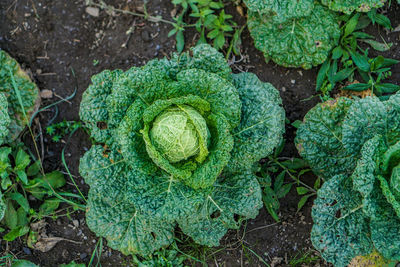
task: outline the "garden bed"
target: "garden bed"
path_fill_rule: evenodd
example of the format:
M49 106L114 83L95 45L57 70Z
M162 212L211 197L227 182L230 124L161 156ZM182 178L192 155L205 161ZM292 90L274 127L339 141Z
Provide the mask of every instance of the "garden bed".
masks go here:
M171 29L170 25L159 22L155 23L136 17L119 13L111 14L101 11L98 16L88 15L84 0L59 1L43 0L5 0L0 2L0 48L6 51L20 62L25 69L29 70L41 90L49 89L54 93L52 98L42 99L44 106L74 94L73 98L58 105L59 113L55 121L69 120L79 120L79 106L82 95L90 83L90 77L103 70L120 68L126 70L132 66L141 66L151 59L167 56L175 50L175 40L167 36ZM280 216L282 222L276 223L263 207L256 219L248 221L240 231L231 231L223 238L221 248L207 251L209 266L263 266L264 262L276 266L290 266L303 256L305 264L315 256L309 237L312 224L311 215L312 201L308 201L301 211L296 213L299 197L294 189L281 201ZM308 110L320 101L315 91L317 68L309 70L283 68L272 63L266 64L262 53L255 49L248 31L244 30L242 37L242 58L231 66L234 72L251 71L257 74L260 79L271 83L280 91L287 117L291 122L302 119ZM20 239L10 243L0 241L0 251L7 251L19 258L27 259L41 266L54 266L74 260L80 263L88 263L99 239L86 226L84 212L75 212L68 217L46 218L48 234L79 242L62 241L46 254L27 247L24 240ZM87 194L88 188L78 174L79 158L92 146L86 132L79 130L67 141L55 143L44 131L44 167L49 171L54 169L65 170L61 157L61 151L66 146L65 155L66 163L82 190ZM393 48L382 54L386 57L400 59L400 30L389 32L377 27L369 27L368 32L393 44ZM108 248L105 244L101 258L101 266L121 266L132 265L131 258ZM171 11L175 8L169 1L155 0L148 3L148 12L153 15L160 15L166 19L171 19ZM287 142L282 156L290 158L298 155L293 143L296 128L287 123L285 138ZM36 132L46 128L54 114L53 111L43 112L38 116L39 120L34 125ZM142 4L140 0L124 1L107 1L116 7L127 10L133 10ZM400 26L400 5L393 4L387 13L394 27ZM400 65L395 65L392 69L392 76L387 82L400 83ZM195 44L196 35L194 31L186 31L186 47ZM327 266L324 262L318 258L308 264L312 266ZM244 24L246 20L231 7L238 22ZM302 178L306 183L313 184L316 177L309 175ZM132 26L136 26L131 34L126 33ZM26 141L30 142L27 134Z

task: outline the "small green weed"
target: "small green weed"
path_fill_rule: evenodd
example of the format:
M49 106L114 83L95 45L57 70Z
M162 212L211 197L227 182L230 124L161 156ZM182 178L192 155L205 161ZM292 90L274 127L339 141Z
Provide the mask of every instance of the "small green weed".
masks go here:
M334 89L337 84L350 83L354 83L342 89L346 90L361 91L371 89L376 95L381 95L384 93L392 93L399 90L400 86L388 83L382 83L382 80L391 76L390 67L400 61L392 59L387 59L381 56L374 58L368 58L368 49L364 50L360 47L360 43L367 43L374 49L378 51L386 51L390 49L393 43L381 43L375 40L375 37L361 31L371 24L378 24L388 29L391 29L391 24L389 19L385 15L379 14L375 8L365 15L361 15L361 13L356 13L352 15L342 15L339 20L343 23L339 45L333 49L331 56L323 63L318 73L316 84L316 90L322 92L324 98L329 98L329 93ZM356 83L355 78L357 72L364 81L364 83Z
M322 260L323 259L319 256L317 256L316 252L312 251L307 251L305 252L300 252L290 259L289 264L290 266L294 267L307 265L308 266L312 266Z
M52 135L52 141L56 142L60 142L62 138L74 132L79 128L83 126L82 125L81 122L75 121L68 121L64 120L64 121L57 123L52 124L46 127L46 131L51 137Z
M232 15L226 14L224 8L224 4L222 1L202 0L172 0L173 4L180 7L181 11L175 18L174 29L170 31L169 36L176 35L177 45L177 49L180 53L183 49L185 43L183 33L186 27L192 26L184 21L185 17L188 15L196 20L193 25L200 35L198 43L207 43L207 39L210 40L215 48L221 50L227 42L228 38L232 40L229 46L235 54L239 54L238 46L240 43L240 34L243 29L237 27L237 24L232 19Z
M47 217L57 218L60 214L56 211L62 202L68 202L75 210L83 207L82 205L66 199L64 197L80 198L80 196L67 192L60 191L60 188L64 186L66 182L62 173L58 171L54 171L43 175L41 172L41 164L39 160L34 160L26 151L28 150L21 144L14 147L6 146L0 147L0 166L1 188L5 205L5 211L4 218L1 223L0 232L8 231L3 237L4 240L11 241L28 233L30 229L30 223L35 222Z
M300 211L310 197L314 196L321 185L321 179L317 177L317 179L312 187L301 181L301 176L310 171L307 163L303 160L299 158L280 158L279 155L283 149L285 144L283 141L273 155L269 157L268 161L261 165L258 179L260 184L263 189L263 201L266 208L269 213L277 222L280 221L278 214L280 206L279 199L284 198L289 193L293 186L296 186L297 193L302 196L298 203L297 211ZM291 181L285 183L285 177L289 177Z

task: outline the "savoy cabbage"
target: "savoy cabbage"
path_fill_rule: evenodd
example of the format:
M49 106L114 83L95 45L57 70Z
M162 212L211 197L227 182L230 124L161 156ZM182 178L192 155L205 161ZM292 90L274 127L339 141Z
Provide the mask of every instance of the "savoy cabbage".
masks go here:
M79 115L89 128L93 139L97 142L81 159L80 172L90 187L87 209L87 224L97 235L106 237L110 246L127 254L147 255L173 242L176 225L197 243L215 247L229 228L238 228L242 219L255 217L262 205L261 189L256 177L252 172L253 164L270 154L283 138L285 116L278 91L271 84L262 82L252 73L232 74L224 56L208 45L200 45L181 55L174 54L171 59L152 60L142 67L134 67L125 72L120 70L104 71L92 77L92 83L83 95Z
M331 100L318 105L308 112L303 123L298 130L296 140L296 145L300 154L307 160L315 173L326 180L319 192L313 206L312 215L314 223L311 235L313 244L327 261L331 262L336 266L345 266L355 257L361 255L367 255L376 250L387 260L400 260L400 92L384 102L373 96L360 99L339 98L335 100Z
M16 60L14 59L4 51L0 49L0 94L4 95L8 104L3 102L6 100L0 98L0 104L1 108L0 115L0 144L2 139L6 142L10 142L15 140L28 123L24 117L24 111L26 114L28 119L37 109L40 103L39 90L35 83L33 83L27 74L22 69ZM17 93L14 87L14 82L20 96L24 108L23 110L18 99ZM9 121L3 120L7 107L8 109L8 113ZM8 133L6 135L3 130L6 125Z

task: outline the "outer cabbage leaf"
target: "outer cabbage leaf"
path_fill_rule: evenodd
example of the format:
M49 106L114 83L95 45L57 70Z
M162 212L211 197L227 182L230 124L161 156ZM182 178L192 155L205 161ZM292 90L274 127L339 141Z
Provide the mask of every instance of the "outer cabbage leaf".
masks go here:
M329 179L335 175L344 174L351 174L356 162L354 158L350 157L348 152L343 145L342 134L343 121L345 118L348 110L353 103L353 101L347 98L340 98L336 100L332 100L319 104L308 112L304 118L304 122L297 131L295 142L300 155L307 160L314 172L325 179Z
M368 234L369 230L369 218L362 212L362 198L356 191L352 190L351 179L345 176L337 176L324 183L319 191L312 210L312 215L314 222L311 234L311 240L315 248L319 250L324 259L339 267L346 267L354 257L371 253L373 248L371 240Z
M10 123L10 118L8 112L8 105L6 97L1 93L0 94L0 146L4 141L6 137L7 137L9 132L8 128Z
M248 17L248 27L255 43L255 47L264 53L266 60L272 59L276 64L288 67L301 67L305 69L309 69L314 66L321 64L325 61L333 47L337 45L340 37L340 31L337 16L334 12L316 3L315 7L309 16L288 20L282 23L270 17L254 12L249 12Z
M281 105L282 103L278 91L271 84L261 82L255 74L249 73L234 74L234 84L238 89L242 105L241 124L233 131L234 143L234 147L229 165L227 166L230 171L237 171L241 169L247 169L255 162L270 155L275 147L277 147L281 141L284 130L285 120L285 112Z
M275 16L275 21L283 22L289 19L307 16L310 14L314 6L314 0L278 0L244 0L244 2L250 11L254 12L258 12L264 16Z
M96 75L92 76L91 80L91 84L83 94L79 113L81 120L85 121L86 125L91 131L91 136L97 142L110 144L113 140L112 135L112 130L108 126L109 114L106 101L107 97L111 92L113 87L114 82L118 79L122 72L121 70L116 70L112 71L106 70Z
M384 104L377 98L368 96L368 97L355 101L347 113L346 118L343 124L342 134L343 136L342 141L346 150L352 155L356 157L360 152L361 148L366 141L379 134L386 135L388 132L388 115Z
M386 0L321 0L322 4L327 6L330 9L335 11L342 12L347 14L351 14L353 11L362 12L367 12L374 8L379 8L383 6L385 4Z
M4 51L0 49L0 93L4 93L7 99L8 105L8 113L11 120L8 127L9 131L6 142L10 142L16 139L20 133L25 127L28 122L25 120L21 106L18 100L16 91L14 88L12 80L14 80L21 97L23 106L28 118L29 119L39 106L40 102L39 91L35 83L33 83L27 74L22 69L16 60L11 57Z
M184 233L192 237L195 242L201 244L211 246L218 246L220 240L226 233L229 228L238 229L241 223L235 220L235 215L239 215L245 218L255 218L258 214L258 210L262 207L261 190L256 177L252 174L248 173L234 176L225 179L221 178L216 184L211 191L206 192L205 199L202 205L198 206L194 213L198 215L179 218L178 223Z

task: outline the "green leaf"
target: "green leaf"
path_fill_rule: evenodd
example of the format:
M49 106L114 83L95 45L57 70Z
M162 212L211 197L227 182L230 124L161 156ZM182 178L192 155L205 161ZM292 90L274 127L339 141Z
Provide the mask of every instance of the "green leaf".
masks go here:
M346 23L344 33L344 37L346 37L348 36L355 31L358 24L359 16L360 18L360 13L357 13Z
M41 267L27 260L16 260L12 262L11 267Z
M66 183L66 181L64 177L64 174L59 171L53 171L53 172L45 174L45 176L43 177L38 178L34 179L37 183L38 181L42 187L47 189L51 189L51 186L53 189L57 189L63 187Z
M338 59L343 55L343 51L341 47L339 46L337 46L337 47L333 49L332 54L332 59L334 60Z
M332 49L338 45L340 37L340 27L337 19L338 15L315 1L314 8L307 11L312 13L308 16L304 16L305 12L299 14L296 8L295 13L301 17L297 19L291 19L282 21L276 16L270 16L260 13L258 11L248 11L248 28L254 40L255 47L264 53L266 60L272 59L276 64L286 67L301 67L305 69L309 69L322 63L327 59L330 54ZM290 4L302 6L298 1L290 1ZM281 2L275 1L277 7L281 6ZM314 27L318 25L321 27Z
M15 240L17 238L23 236L29 232L29 226L24 225L26 226L21 226L14 228L9 232L5 235L3 236L3 240L8 241L10 242Z
M29 176L35 176L40 173L41 164L40 160L38 160L30 166L29 167L27 170L26 174Z
M28 213L30 208L28 200L21 194L17 192L16 193L12 193L10 194L10 198L15 201Z
M400 86L398 85L393 84L389 83L379 83L381 84L376 84L375 86L378 90L379 92L384 93L394 93L400 90Z
M21 226L28 225L29 221L28 216L29 214L21 207L19 208L18 208L17 212L18 222L17 226Z
M276 190L276 194L277 198L282 198L286 196L290 191L293 185L293 183L289 183L284 185L277 191Z
M29 156L23 149L19 149L19 150L16 157L15 161L16 166L15 169L16 171L20 171L25 170L25 168L29 165L30 161L31 161Z
M359 91L363 91L369 89L370 89L371 85L370 84L360 83L354 83L356 84L351 84L341 89L344 90Z
M27 174L26 174L25 170L18 170L17 172L16 170L17 177L26 185L27 185L29 181L28 180Z
M330 61L328 60L326 60L321 67L318 73L316 83L316 91L319 91L321 88L326 77L327 77L327 73L330 68Z
M361 39L360 41L367 43L374 49L382 52L390 50L390 49L393 45L393 43L381 43L377 41L368 39Z
M377 14L376 17L376 22L380 25L381 25L387 29L392 29L391 23L390 19L386 16L382 14Z
M183 31L178 31L176 35L176 42L177 50L179 53L183 51L185 44Z
M301 195L303 195L309 193L309 189L304 187L297 187L296 189L298 194Z
M302 159L298 158L292 158L292 159L284 161L281 162L281 164L288 168L290 170L296 170L305 168L309 166L307 162Z
M274 184L274 191L277 192L282 186L283 185L286 172L287 171L282 171L276 178Z
M306 203L309 198L312 195L306 195L302 197L298 203L297 210L298 213Z
M348 110L353 102L350 98L339 98L335 100L330 100L317 105L307 113L304 119L304 123L299 127L295 141L296 146L299 153L309 164L315 174L324 178L329 179L336 175L343 173L349 173L355 165L355 160L344 148L342 140L342 125Z
M350 51L350 56L351 54L352 59L357 66L357 67L361 69L362 71L367 72L370 70L370 66L368 62L368 58L365 56L359 54L358 52Z
M336 82L340 82L346 79L353 73L354 73L355 68L346 68L342 70L336 73L336 74L333 78L333 82L336 83Z
M371 35L364 32L353 32L353 34L352 35L358 39L374 39L375 37Z
M18 218L17 213L11 200L7 200L6 203L6 208L4 218L5 223L9 229L13 229L17 227L18 222Z
M45 200L43 204L39 207L40 215L48 215L52 213L58 208L61 201L60 199L56 198L53 198Z
M232 152L230 161L226 169L234 172L240 169L248 169L250 165L272 154L274 150L281 142L285 126L285 113L282 107L279 92L271 84L260 81L256 75L251 73L233 74L233 81L235 86L238 90L242 104L242 116L240 125L233 130L234 143L234 147Z
M312 243L317 250L321 252L322 257L327 261L332 263L336 266L347 266L353 258L359 255L366 255L372 252L373 246L369 234L369 218L363 212L361 208L362 204L361 196L356 191L352 190L352 184L348 176L342 176L338 175L327 181L323 184L314 203L312 210L312 216L314 223L311 234L311 239Z

